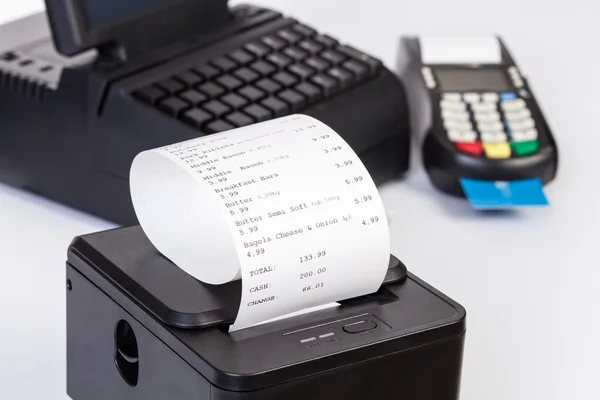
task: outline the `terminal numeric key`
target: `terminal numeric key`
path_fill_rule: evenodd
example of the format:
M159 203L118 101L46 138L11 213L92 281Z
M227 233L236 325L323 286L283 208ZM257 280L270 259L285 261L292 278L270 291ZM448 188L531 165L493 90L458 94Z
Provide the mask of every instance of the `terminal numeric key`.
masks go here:
M171 97L164 100L158 103L158 108L163 111L173 116L173 117L177 117L180 113L190 108L190 104L180 99L175 97Z
M155 86L148 86L134 93L134 96L147 103L153 105L159 101L167 97L168 93L164 90Z
M214 118L210 114L203 110L196 108L190 110L185 112L182 116L183 121L193 126L197 129L201 129L203 125Z
M245 45L244 49L253 54L256 58L261 58L270 53L270 48L262 44L254 42L252 42Z
M238 93L249 100L254 103L263 98L266 97L266 94L260 90L253 86L246 86L238 91Z
M327 97L331 95L337 91L338 87L337 80L331 77L321 74L311 77L310 81L314 84L320 88L324 96Z
M335 67L327 71L329 75L334 77L338 80L340 89L344 89L350 86L355 80L354 75L348 71L342 68Z
M310 76L314 75L315 71L312 69L303 64L294 64L288 68L288 72L289 71L298 76L303 80L307 80Z
M306 51L311 54L316 54L320 52L323 48L322 45L319 44L311 40L306 39L308 40L304 40L297 45Z
M254 123L253 119L246 115L240 112L235 112L229 115L224 119L228 122L236 127L241 127L253 124Z
M293 90L287 89L278 94L278 97L283 100L290 105L293 113L305 107L306 103L304 96Z
M274 117L279 117L284 115L289 112L289 108L287 104L281 100L274 97L270 97L260 102L260 104L264 107L270 110L276 116Z
M206 129L208 133L212 134L230 130L235 128L236 127L227 122L222 120L217 120L207 125Z
M330 63L318 57L311 57L311 58L306 59L305 64L319 72L323 72L327 70L330 66Z
M185 85L177 80L170 78L164 80L157 83L158 86L164 90L172 94L173 94L177 93L186 89Z
M320 89L316 86L307 82L303 82L298 85L294 89L306 97L310 103L318 101L321 97L321 93Z
M346 56L357 60L365 64L369 67L370 73L373 75L379 72L383 65L381 61L370 56L350 46L345 45L337 47L337 51Z
M250 116L257 122L261 122L266 121L272 118L273 116L269 109L257 104L252 105L247 107L243 109L244 113Z

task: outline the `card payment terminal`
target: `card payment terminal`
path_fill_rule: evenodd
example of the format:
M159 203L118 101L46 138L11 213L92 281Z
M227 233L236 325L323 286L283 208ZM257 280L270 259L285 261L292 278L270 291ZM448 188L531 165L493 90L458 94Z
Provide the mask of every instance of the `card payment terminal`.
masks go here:
M528 84L502 41L493 37L436 37L404 38L401 43L400 72L408 86L413 114L413 131L419 138L422 145L424 165L434 186L447 193L464 196L459 179L464 178L494 181L507 181L536 178L545 184L555 178L558 162L557 148L550 129Z

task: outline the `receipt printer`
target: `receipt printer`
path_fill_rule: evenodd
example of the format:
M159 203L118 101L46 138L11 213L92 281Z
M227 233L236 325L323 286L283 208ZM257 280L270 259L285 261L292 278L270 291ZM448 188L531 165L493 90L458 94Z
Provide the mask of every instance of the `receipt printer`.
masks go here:
M235 319L241 296L241 281L218 286L204 284L188 275L157 252L139 227L130 227L79 237L74 240L68 252L67 274L67 391L72 400L227 400L242 399L332 400L398 399L411 400L458 400L465 333L465 311L461 306L413 275L393 256L384 282L379 291L370 295L343 301L337 306L232 332L227 328Z
M313 116L338 131L360 157L377 183L384 183L408 169L409 145L408 105L401 81L377 59L295 20L268 9L248 6L228 7L227 0L46 0L47 13L40 13L0 27L0 181L28 190L123 225L134 225L136 220L129 194L128 173L133 158L142 151L295 113Z

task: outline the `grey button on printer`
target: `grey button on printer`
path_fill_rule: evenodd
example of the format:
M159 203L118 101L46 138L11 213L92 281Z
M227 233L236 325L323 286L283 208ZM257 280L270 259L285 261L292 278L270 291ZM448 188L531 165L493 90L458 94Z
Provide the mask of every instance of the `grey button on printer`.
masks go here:
M345 332L353 334L359 333L374 329L377 327L377 323L376 323L372 321L358 321L360 322L355 322L344 326L343 329Z

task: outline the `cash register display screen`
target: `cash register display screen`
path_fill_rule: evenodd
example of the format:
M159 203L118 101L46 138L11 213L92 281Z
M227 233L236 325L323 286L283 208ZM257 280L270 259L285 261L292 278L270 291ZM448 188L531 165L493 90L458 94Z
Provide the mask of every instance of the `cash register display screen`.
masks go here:
M82 0L84 10L91 28L96 28L103 27L130 17L139 13L144 12L173 1L171 0Z
M436 70L437 79L441 89L444 91L473 91L484 90L497 92L504 91L508 91L512 89L507 76L502 69L472 69L468 68L460 69L445 68Z

